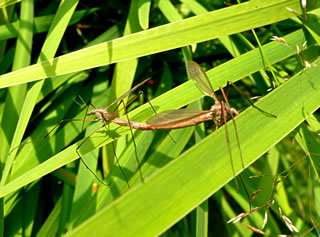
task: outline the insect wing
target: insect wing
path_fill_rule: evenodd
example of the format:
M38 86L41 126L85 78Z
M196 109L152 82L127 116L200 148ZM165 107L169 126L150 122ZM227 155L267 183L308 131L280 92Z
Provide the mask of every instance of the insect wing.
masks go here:
M181 109L177 110L172 110L164 111L156 115L155 115L146 121L149 124L156 126L162 125L167 124L165 125L172 123L172 125L173 125L182 121L188 120L201 115L204 114L211 112L209 111L203 111L187 109Z
M206 95L212 97L216 100L216 95L215 97L214 91L210 82L206 74L200 66L196 63L192 61L188 61L187 64L189 75L199 89Z

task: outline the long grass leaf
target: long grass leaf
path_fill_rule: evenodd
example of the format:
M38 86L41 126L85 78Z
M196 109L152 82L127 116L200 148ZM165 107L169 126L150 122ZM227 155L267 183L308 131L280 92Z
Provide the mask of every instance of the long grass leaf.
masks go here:
M187 151L145 182L136 188L131 190L93 217L67 236L72 236L89 233L93 229L103 234L116 232L119 236L128 234L132 236L143 235L158 235L168 228L196 206L219 189L226 183L231 180L233 176L228 158L227 147L225 140L224 128L221 128ZM249 108L237 117L239 137L242 145L244 159L246 166L254 161L306 119L308 115L320 107L320 81L318 75L320 71L320 67L316 66L303 71L261 100L258 104L262 108L273 112L278 118L267 117L253 108ZM236 158L235 167L237 173L241 171L241 164L236 147L236 141L234 136L230 136L233 152ZM314 63L319 64L320 59Z
M72 53L44 62L29 67L21 70L4 75L0 77L0 88L11 86L41 79L96 67L140 57L204 41L226 35L232 34L283 20L295 15L286 8L296 9L296 11L301 12L299 1L295 0L270 0L268 1L260 1L248 2L231 7L211 12L200 16L192 17L188 19L134 34Z

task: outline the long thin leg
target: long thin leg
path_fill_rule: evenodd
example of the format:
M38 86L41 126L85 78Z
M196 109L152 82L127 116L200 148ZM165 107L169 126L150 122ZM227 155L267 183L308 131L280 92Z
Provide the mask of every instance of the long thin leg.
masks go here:
M80 108L81 106L86 104L80 95L77 97L79 97L82 103L82 104L78 102L74 97L73 100Z
M142 174L141 167L138 157L137 150L136 142L135 141L133 132L130 122L126 109L125 105L124 104L123 100L119 103L123 103L125 109L125 113L128 121L129 123L130 132L132 136L132 140L135 148L135 155L138 166L139 173L141 178L141 181L144 182L144 179Z
M265 111L255 105L254 104L239 88L231 81L228 81L228 83L229 83L244 97L250 104L251 105L258 110L267 116L277 118L277 116L268 112Z
M228 80L226 88L226 92L224 98L229 98L229 82ZM223 89L222 90L223 92Z
M83 119L66 119L62 120L53 127L44 137L36 139L36 141L41 141L46 139L53 131L63 123L65 122L76 121L83 121ZM25 145L28 144L35 142L35 141L31 141L33 142L26 142L22 143L18 146L14 147L13 149L8 152L8 155L10 155L14 150L19 148L20 147ZM96 119L88 119L85 121L99 121Z
M145 83L149 80L151 79L149 78L139 83L133 87L128 91L126 93L119 97L106 107L105 108L107 111L108 109L108 108L120 101L122 100L134 91L139 87Z
M242 152L240 144L239 137L237 132L238 130L237 131L237 126L232 111L230 111L230 106L228 102L227 97L222 88L221 91L221 92L225 101L227 105L228 111L232 119L234 125L236 138L237 142L237 144L239 152L242 165L243 169L245 169L243 158Z
M122 101L124 100L120 101L120 102L117 106L113 112L114 112L118 109L119 105L123 102L124 106L122 109L118 110L118 112L122 111L124 109L134 101L140 96L141 92L139 92L138 95L137 95L128 102L126 104Z
M143 182L143 179L142 172L141 172L139 160L138 161L137 149L135 141L133 134L132 127L130 125L130 121L128 117L127 112L126 112L125 112L127 119L129 122L129 126L132 137L133 143L135 148L135 152L136 160L138 164L139 173ZM117 111L118 113L122 110L124 109L126 111L126 107L134 101L140 96L140 93L137 95L133 98L132 98L126 105L122 99L120 102L113 111L114 112L118 109L121 103L123 104L123 108ZM115 156L119 167L127 182L128 188L130 188L128 180L126 176L119 163L115 150L114 144L112 143L114 154Z
M58 124L56 124L54 128L52 128L44 138L44 139L48 137L53 131L63 123L65 122L78 121L83 121L83 119L63 119L65 120L61 120ZM87 119L84 121L97 121L100 119Z
M86 109L86 111L84 117L81 131L83 131L85 122L86 120L85 121L89 108L89 107L80 95L78 95L79 99L81 100L82 104L81 104L75 100L73 101L75 102L80 106L85 105ZM87 104L91 105L95 110L97 108L90 102Z
M220 89L226 104L227 104L228 110L229 113L232 119L234 126L237 143L238 148L242 165L243 169L245 169L242 152L240 144L240 142L237 130L237 126L235 121L233 113L230 109L230 105L227 98L228 92L228 88L229 84L227 84L227 94L225 94L223 89ZM243 180L240 174L239 176L240 180L242 185L243 186L248 198L249 202L249 208L251 212L251 205L249 193ZM223 106L224 108L224 105Z
M76 149L76 153L77 153L81 161L85 166L95 177L99 182L105 186L108 186L112 184L110 183L107 184L102 181L88 166L82 158L79 152L78 151L83 144L96 132L105 125L103 124L102 124L97 128L88 136L84 139Z
M123 109L124 109L135 100L142 94L147 102L148 102L150 106L155 114L156 116L157 114L157 113L152 105L150 101L146 96L143 91L139 91L138 95L137 95L126 104L122 109L117 112L119 112ZM172 136L170 135L169 131L166 131L168 135L173 142L174 143L176 143ZM119 107L120 103L119 103L116 109Z
M88 105L91 105L95 110L96 108L90 101L87 106L87 104L86 103L80 95L78 95L78 96L83 104L84 104L88 109ZM79 103L75 101L77 103L80 105Z
M88 106L86 106L86 110L83 120L81 131L85 130L84 129L85 121L87 120L85 120L88 112L88 108L89 110Z
M140 163L138 159L137 150L137 149L133 133L132 128L130 125L130 121L128 116L127 114L126 107L134 101L140 96L140 93L137 95L133 98L132 98L126 105L122 99L119 104L116 107L113 112L115 112L119 107L121 103L123 104L123 108L122 109L117 111L118 113L122 110L124 109L125 111L126 116L129 123L129 126L132 137L132 139L135 149L135 153L136 159L138 166L138 167L142 182L144 181L140 167ZM119 163L115 150L114 144L112 143L114 154L115 156L119 167L127 182L128 188L130 188L128 179L127 178Z
M120 165L118 158L116 154L114 143L115 142L111 142L112 144L113 152L116 159L116 161L118 165L121 172L125 178L125 179L127 183L129 189L130 187L129 182L125 174Z
M234 166L233 162L231 149L229 136L228 131L227 122L225 106L222 100L222 97L220 97L220 101L222 108L222 115L224 122L225 128L226 138L228 149L230 160L231 162L231 166L234 178L236 184L237 192L239 192L239 187L235 172Z

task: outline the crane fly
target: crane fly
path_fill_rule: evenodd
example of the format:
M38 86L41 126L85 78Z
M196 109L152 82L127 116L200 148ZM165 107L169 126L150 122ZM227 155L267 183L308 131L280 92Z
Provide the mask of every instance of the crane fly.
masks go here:
M221 87L220 90L222 95L220 101L216 96L212 86L206 74L198 64L192 61L188 61L187 66L188 72L190 77L203 94L210 97L214 100L214 105L211 106L210 110L199 111L199 110L184 109L164 111L150 118L144 123L123 120L119 118L114 118L112 122L140 130L148 130L171 129L182 128L195 125L205 121L212 120L217 128L223 124L225 124L226 138L233 175L235 178L236 185L238 190L238 184L233 163L227 124L227 120L230 116L232 118L235 129L235 133L241 161L243 169L245 168L237 130L236 121L235 123L234 117L240 113L234 108L230 107L227 99L228 93L226 94ZM268 116L276 117L273 115L264 111L253 104L232 82L227 82L232 84L238 92L240 92L249 102L254 107Z
M71 121L89 121L93 122L101 120L103 123L92 132L82 141L76 149L76 152L79 157L81 161L85 166L95 177L99 182L108 187L111 184L105 184L88 166L82 158L79 152L79 150L84 143L95 133L100 129L105 126L111 123L114 119L118 117L120 111L116 111L122 102L124 105L123 99L133 92L139 87L145 83L151 78L149 78L141 82L136 85L124 94L115 100L107 106L103 108L96 108L93 104L89 104L95 108L87 112L86 115L87 116L95 115L97 117L94 119L68 119L62 120L53 128L49 132L43 139L44 139L60 125L64 122ZM141 178L143 179L140 168L140 164L138 158L135 141L133 135L132 129L129 124L130 129L132 136L132 140L135 147L135 154ZM114 145L112 143L115 156L120 169L126 180L128 185L128 180L125 174L122 170L117 158ZM119 102L120 102L112 112L108 112L109 108L114 105ZM139 95L137 95L126 104L125 107L134 101ZM127 114L127 118L129 122L129 119Z
M222 96L219 101L213 89L212 85L209 80L206 73L203 70L198 64L192 61L188 61L187 66L190 77L203 94L210 97L214 100L214 104L209 111L215 111L213 121L217 128L224 123L225 125L226 138L229 154L233 174L236 184L238 191L238 185L232 157L230 142L228 131L227 122L227 114L230 114L235 128L235 133L238 147L242 166L244 170L245 169L239 138L238 136L236 123L233 116L236 116L240 113L235 109L230 107L229 102L228 104L227 96L222 88L220 89Z
M221 90L223 97L226 102L222 102L222 97L219 101L206 74L198 64L192 61L187 61L187 67L190 77L203 94L210 97L214 100L214 104L210 110L201 111L197 110L185 109L164 111L152 117L145 122L147 123L142 123L130 121L126 121L115 117L112 122L122 125L128 126L140 130L148 130L171 129L182 128L195 125L205 121L212 120L217 128L224 123L226 124L227 120L227 114L229 114L233 120L236 128L234 117L240 113L235 109L230 107L229 103L227 101L227 97L221 88ZM226 136L233 175L236 177L232 159L230 144L227 125L225 126L226 132ZM239 148L241 160L244 169L244 165L238 135L236 132L237 143ZM238 186L236 179L235 178L236 185Z
M111 123L115 119L119 116L119 111L116 111L120 104L122 103L124 104L124 108L134 101L139 95L136 96L132 99L125 105L123 101L123 99L127 97L138 88L151 79L149 78L139 83L132 88L121 96L119 97L110 104L104 108L96 108L92 105L95 108L86 114L88 116L95 115L96 117L97 118L90 121L97 121L101 120L102 124L97 128L88 136L83 140L77 148L76 151L80 158L79 150L82 145L96 132L103 127ZM137 152L136 145L134 138L132 129L129 125L133 143L135 147L135 155L138 166L139 173L142 180L143 182L143 177L141 172L140 165ZM108 112L109 108L114 105L119 102L120 102L116 107L113 112ZM128 180L125 175L121 168L119 163L118 162L119 167L125 178L127 182L128 186L129 186ZM112 142L114 154L116 157L114 144ZM84 163L82 159L81 159L87 168L89 167ZM126 114L128 121L129 121L128 115ZM105 184L98 179L101 183ZM94 176L96 176L95 173Z
M120 125L129 126L133 128L140 130L149 130L172 129L182 128L192 126L205 121L212 120L217 127L221 125L224 121L223 116L228 113L234 117L240 113L235 109L230 107L229 103L218 100L215 94L211 84L206 74L198 64L192 61L188 61L187 67L189 72L190 76L193 80L197 86L204 94L213 98L215 102L211 109L202 111L198 110L186 109L172 110L164 111L151 117L144 123L137 122L131 121L130 122L119 118L115 118L111 121Z

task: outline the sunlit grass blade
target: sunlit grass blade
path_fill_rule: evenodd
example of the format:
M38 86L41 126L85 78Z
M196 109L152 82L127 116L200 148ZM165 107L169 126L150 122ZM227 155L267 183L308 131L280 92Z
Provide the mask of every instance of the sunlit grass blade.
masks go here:
M96 67L140 57L204 41L222 36L236 33L286 19L295 15L287 10L287 8L295 9L297 12L301 12L299 1L293 0L270 0L268 1L261 1L259 5L255 2L249 2L215 11L199 16L194 17L181 21L158 27L131 35L75 52L38 64L28 67L24 69L1 76L0 84L0 88L16 85L41 79Z
M226 85L228 80L237 80L263 67L263 63L259 61L260 57L258 50L253 50L253 51L238 57L207 72L210 81L214 81L214 86L217 88ZM193 101L201 97L201 92L195 87L193 82L190 81L166 93L152 101L153 106L157 109L160 108L159 112L170 109L175 109L191 103ZM292 54L292 51L278 42L273 42L265 46L265 53L267 54L273 62L285 58ZM154 114L149 105L145 105L129 114L131 120L136 121L144 121ZM128 132L127 128L117 128L116 132L120 132L113 134L111 139L106 139L100 136L99 138L92 139L93 143L102 145ZM295 44L295 42L305 42L301 30L287 36L286 40ZM66 163L62 162L61 165L70 162L76 158L75 151L69 158L65 160ZM63 151L70 155L74 151L76 146L70 146L67 150ZM71 131L76 132L69 129L67 135L70 135ZM171 103L167 103L167 98L170 98ZM53 170L58 167L56 166L49 169L49 170ZM47 170L45 173L39 176L37 175L38 178L48 172ZM115 127L111 125L111 132ZM244 70L244 63L246 66L246 70ZM83 150L84 152L86 150L84 145ZM228 70L228 68L232 68L234 70ZM60 158L61 154L56 156ZM268 110L272 112L272 109Z
M134 235L136 233L150 235L155 235L161 233L230 180L233 176L228 158L227 147L224 141L224 129L222 128L206 138L201 142L190 149L154 175L143 184L125 194L112 204L103 210L96 216L83 224L69 236L88 233L93 229L98 229L105 233L109 231ZM264 109L268 109L277 115L276 119L265 116L253 108L246 110L236 118L238 126L239 137L241 142L246 166L258 158L272 146L280 140L302 122L308 114L320 107L320 100L319 85L319 79L317 75L320 71L320 67L313 67L300 73L276 90L261 100L258 105ZM231 136L231 143L237 157L235 137ZM241 169L241 163L238 159L235 163L235 168L238 173ZM288 114L292 114L292 119L288 121ZM213 144L216 148L213 156L212 149ZM106 224L105 219L111 220ZM277 103L277 107L273 107L274 103ZM147 218L149 224L145 225ZM296 103L290 103L294 99ZM123 220L120 225L119 219Z

